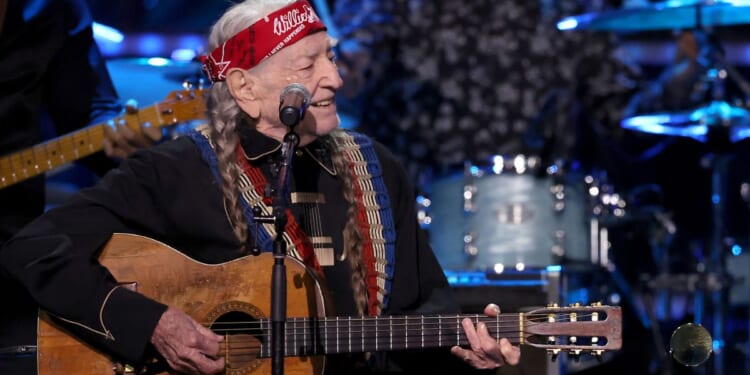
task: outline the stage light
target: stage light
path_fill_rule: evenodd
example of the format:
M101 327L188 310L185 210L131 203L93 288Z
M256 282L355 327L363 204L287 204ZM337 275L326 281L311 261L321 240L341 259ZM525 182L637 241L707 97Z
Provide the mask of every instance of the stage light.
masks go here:
M731 251L734 256L738 256L742 254L743 250L742 247L736 244L732 246Z
M180 49L175 49L171 54L171 58L176 61L191 61L195 58L197 54L195 50L186 48L178 48Z
M151 57L153 58L148 58L146 61L148 65L157 67L161 67L169 65L170 61L168 59L159 57Z
M572 30L577 28L578 26L578 22L576 19L572 18L565 18L563 19L557 23L557 26L558 30Z
M102 42L113 43L122 43L124 39L124 35L118 30L112 27L94 22L93 23L92 27L95 40Z

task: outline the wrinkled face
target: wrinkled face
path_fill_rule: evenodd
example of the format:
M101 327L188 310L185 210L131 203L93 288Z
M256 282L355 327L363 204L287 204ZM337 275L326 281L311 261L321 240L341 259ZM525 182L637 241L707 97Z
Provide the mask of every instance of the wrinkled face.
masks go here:
M311 103L307 110L304 118L295 129L301 140L301 144L306 144L318 137L329 133L339 125L334 98L336 90L342 87L343 82L334 61L334 55L329 36L324 32L319 32L304 38L296 43L281 50L247 72L250 78L254 103L247 110L241 103L240 106L253 117L258 119L257 128L260 132L274 139L281 140L287 131L287 127L280 122L279 114L280 95L286 86L292 83L299 83L305 86L311 94Z

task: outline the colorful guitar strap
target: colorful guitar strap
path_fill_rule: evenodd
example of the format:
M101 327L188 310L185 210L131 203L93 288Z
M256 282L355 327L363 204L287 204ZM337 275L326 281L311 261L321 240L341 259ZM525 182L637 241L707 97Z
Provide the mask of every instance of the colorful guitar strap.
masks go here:
M395 227L389 199L382 173L382 169L371 140L363 135L349 131L336 131L330 135L346 157L354 182L357 210L357 221L363 237L363 259L366 265L366 281L369 299L368 303L370 316L377 316L388 306L390 289L393 276L395 253ZM244 213L251 226L254 222L252 207L258 207L264 216L272 211L271 198L264 198L264 189L267 182L261 170L248 162L239 144L236 161L242 173L240 177L240 189ZM288 209L287 214L288 221L284 236L287 246L287 253L303 262L322 276L322 272L313 249L312 243L297 222L292 213ZM217 168L216 154L209 136L211 130L204 124L188 134L200 148L204 160L208 163L217 181L222 181ZM258 225L257 241L261 249L272 249L273 240L276 236L273 224Z

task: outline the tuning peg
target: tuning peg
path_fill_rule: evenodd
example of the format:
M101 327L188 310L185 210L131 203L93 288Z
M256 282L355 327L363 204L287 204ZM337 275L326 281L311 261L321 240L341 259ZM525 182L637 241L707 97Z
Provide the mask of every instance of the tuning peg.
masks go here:
M591 306L594 307L602 307L602 302L600 301L595 302L591 303Z
M559 307L557 303L550 303L546 305L548 306L546 307L551 308L557 308Z
M572 357L575 362L579 362L580 360L581 349L573 349L569 351L569 356Z
M591 353L592 356L596 358L598 362L601 362L602 360L603 350L592 350Z
M560 349L548 349L547 351L551 361L554 362L555 362L559 355L560 351Z
M582 306L581 302L576 302L574 303L569 305L569 307L573 308L577 308Z
M125 104L125 109L127 114L134 114L138 112L138 104L136 100L134 99L128 99Z

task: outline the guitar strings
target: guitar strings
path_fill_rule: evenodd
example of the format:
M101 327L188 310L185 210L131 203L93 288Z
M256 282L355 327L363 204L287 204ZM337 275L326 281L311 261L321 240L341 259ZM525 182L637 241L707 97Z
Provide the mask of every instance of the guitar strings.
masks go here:
M508 326L517 326L519 323L519 315L511 316L503 315L496 317L492 317L473 315L460 315L458 316L418 316L368 317L344 317L334 318L326 317L316 318L312 317L302 318L290 318L286 323L291 323L301 321L306 322L317 321L319 325L331 324L335 323L348 324L352 322L359 324L364 323L385 326L396 322L395 326L409 325L409 323L413 323L421 325L425 321L427 325L434 324L441 324L439 325L451 324L452 320L462 320L465 318L472 319L477 323L481 321L489 325L495 324L496 322L505 323L514 323ZM201 323L205 326L230 325L237 325L241 324L246 325L257 325L270 324L267 318L256 320L227 322ZM550 314L533 314L529 315L524 315L524 323L550 323L549 318ZM552 323L561 323L574 322L568 314L560 315L552 314L555 319ZM591 321L586 319L593 317L594 313L578 314L576 321ZM601 313L597 317L602 318ZM599 323L605 320L598 320Z
M462 345L468 344L468 339L464 336L430 334L422 336L399 339L385 336L355 338L347 337L319 337L313 338L306 336L302 338L286 336L286 344L284 350L284 355L307 355L360 352L386 350L413 349L432 347ZM254 337L249 339L228 336L226 341L220 344L222 352L231 352L232 359L236 361L243 358L255 359L253 358L270 356L270 347ZM606 346L592 341L591 345L578 343L570 343L546 344L552 346L562 347L565 349L606 350ZM506 337L510 342L516 344L521 342L521 335L517 332ZM265 340L269 340L270 334L260 336Z
M467 337L458 331L452 330L453 324L447 329L441 328L447 325L430 324L433 328L424 328L403 324L395 325L399 327L406 327L406 331L388 330L394 327L390 318L388 324L375 327L374 335L365 335L374 332L370 330L349 329L348 320L339 319L337 323L348 323L344 328L345 337L337 333L341 326L312 326L308 324L298 327L296 323L311 323L310 317L305 320L295 319L292 326L286 326L284 334L286 342L285 355L298 355L327 354L343 352L404 349L426 347L461 345L469 344ZM233 361L249 356L253 358L270 354L266 343L272 335L266 330L260 334L244 336L227 336L227 341L221 344L232 351ZM572 349L577 348L584 350L606 350L605 341L593 342L589 345L581 341L577 343L560 344L558 341L556 346L567 345ZM525 333L520 330L502 331L503 337L514 343L520 343ZM228 334L243 329L225 329L216 332ZM489 331L500 329L500 319L496 326L488 324ZM502 328L516 328L519 324L502 324ZM409 332L417 332L412 335L399 335ZM409 320L419 319L410 316ZM331 334L335 328L337 334ZM588 336L575 335L581 338ZM267 329L269 323L265 321Z
M339 352L342 346L350 351L352 347L362 351L378 350L378 346L393 349L405 349L419 347L430 347L437 343L454 344L460 345L469 343L462 331L459 319L470 318L476 323L483 320L490 332L500 335L514 343L519 343L525 335L519 328L519 317L506 315L495 317L459 315L455 317L419 317L367 318L352 318L355 325L353 330L351 326L352 320L346 319L333 319L320 321L315 318L298 318L290 320L284 330L285 339L297 347L297 342L304 344L302 350L308 352L312 350L304 345L322 345L329 353ZM257 341L249 346L242 346L241 349L261 350L265 347L259 340L269 340L270 332L262 326L270 327L270 321L254 321L246 323L256 328L260 326L261 334L251 335L251 341ZM549 314L529 314L533 319L524 322L527 328L538 324L549 323ZM227 335L236 332L247 332L249 328L226 328L216 329L215 332ZM589 345L577 346L583 349L595 349L602 346L603 341ZM594 314L580 314L581 319ZM583 339L590 335L574 335ZM347 337L338 335L341 330ZM294 352L299 354L299 347ZM565 318L556 322L564 322ZM231 324L226 322L220 325ZM557 318L557 313L552 315ZM237 339L232 339L236 343Z

